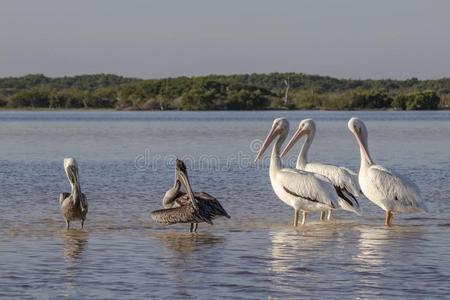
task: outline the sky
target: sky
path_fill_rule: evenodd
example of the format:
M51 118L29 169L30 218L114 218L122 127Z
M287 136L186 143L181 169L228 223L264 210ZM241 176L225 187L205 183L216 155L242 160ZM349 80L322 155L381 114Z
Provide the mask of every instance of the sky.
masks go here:
M430 79L450 76L450 1L444 0L272 0L178 0L76 0L0 0L0 77L40 73L51 76L105 73L144 78L154 78L216 74L295 72L359 79L370 78L411 78Z

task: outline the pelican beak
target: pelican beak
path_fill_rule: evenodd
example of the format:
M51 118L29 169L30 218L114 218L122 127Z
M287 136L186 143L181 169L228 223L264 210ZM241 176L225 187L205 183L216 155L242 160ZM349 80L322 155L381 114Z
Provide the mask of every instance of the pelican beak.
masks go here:
M266 138L258 152L256 157L254 161L256 163L257 159L258 161L262 155L275 138L280 132L281 130L278 126L276 127L272 127Z
M361 137L361 132L352 131L355 136L358 144L361 150L361 152L364 157L369 164L373 164L373 162L366 148L368 146L364 145L362 135Z
M361 150L362 148L362 152L366 160L369 164L373 164L373 162L366 148L362 143L361 141L358 141L360 148Z
M177 178L185 188L193 204L196 209L198 208L197 203L192 190L191 187L189 180L186 174L181 170L178 170L177 168Z
M64 162L65 171L67 176L69 180L72 184L77 185L78 183L78 169L76 164L74 160L70 159L65 159Z
M307 131L302 128L299 128L294 134L282 152L280 156L282 158L283 158L301 137L307 133Z

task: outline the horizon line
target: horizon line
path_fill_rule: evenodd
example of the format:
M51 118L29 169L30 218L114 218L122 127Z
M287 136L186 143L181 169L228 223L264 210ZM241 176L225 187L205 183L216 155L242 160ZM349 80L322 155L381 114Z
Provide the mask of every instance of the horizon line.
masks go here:
M312 76L325 77L332 78L340 80L359 80L363 81L368 80L372 80L376 81L381 80L387 80L404 81L414 79L421 81L431 80L435 80L450 79L450 75L443 76L439 77L429 78L422 78L414 76L410 77L403 78L387 77L372 78L368 77L362 78L343 77L317 74L300 72L288 71L284 72L276 71L269 72L254 72L250 73L246 72L240 73L215 73L191 75L178 75L162 77L141 77L135 76L121 75L114 73L104 72L92 73L72 74L55 76L53 75L47 75L44 73L28 73L20 75L0 75L0 79L9 78L17 78L24 77L32 75L42 75L45 77L55 79L55 78L74 77L84 76L103 75L110 75L117 76L125 78L133 79L146 80L159 80L180 78L182 77L193 78L215 76L226 76L249 75L259 75L282 74L293 74L297 75L300 74L308 76Z

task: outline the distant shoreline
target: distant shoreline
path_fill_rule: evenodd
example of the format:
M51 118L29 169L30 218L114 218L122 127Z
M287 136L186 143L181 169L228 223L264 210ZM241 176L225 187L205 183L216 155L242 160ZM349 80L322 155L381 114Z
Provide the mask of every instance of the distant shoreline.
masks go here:
M354 109L350 110L346 109L339 110L327 109L274 109L254 110L250 109L246 110L120 110L112 108L107 109L103 108L84 108L80 109L76 108L70 108L66 109L62 108L57 109L41 108L0 108L0 112L159 112L163 113L168 112L256 112L279 111L296 112L294 111L303 112L311 111L332 112L423 112L442 111L446 111L450 110L450 108L441 108L429 110L410 110L388 109Z
M47 77L41 74L28 75L21 77L8 77L0 78L0 109L40 110L83 109L89 110L146 111L172 110L189 111L306 110L413 110L450 109L450 78L423 80L412 78L404 80L384 79L375 80L343 79L299 73L271 73L263 74L213 75L193 77L182 77L144 80L137 78L130 78L109 74L84 75L68 77Z

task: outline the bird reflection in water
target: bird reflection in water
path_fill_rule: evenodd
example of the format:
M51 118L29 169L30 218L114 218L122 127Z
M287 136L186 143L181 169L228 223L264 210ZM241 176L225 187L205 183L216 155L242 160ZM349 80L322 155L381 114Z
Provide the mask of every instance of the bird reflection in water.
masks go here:
M86 246L88 238L88 232L81 230L73 230L69 231L65 230L60 232L60 237L63 241L63 245L64 259L68 262L73 262L79 260Z
M63 251L64 259L67 264L65 269L66 273L64 284L64 296L68 298L73 297L76 293L76 288L75 279L79 273L81 269L80 264L78 262L82 256L87 244L88 236L88 232L83 230L73 229L75 230L63 230L59 231L57 235L59 239L61 239L63 243Z
M353 249L348 247L349 239L343 232L350 232L355 225L351 223L332 223L332 224L316 226L311 224L298 230L292 230L292 228L281 228L270 232L271 243L272 249L270 262L271 278L272 284L281 297L294 294L298 297L315 298L328 298L324 295L315 295L314 292L324 293L319 289L310 288L315 287L320 283L327 283L327 288L331 289L330 266L336 266L336 260L343 261L352 256Z
M424 270L414 266L419 260L412 264L411 257L418 258L424 256L423 252L427 250L427 242L423 237L424 232L422 227L414 226L395 226L388 229L385 227L361 226L358 246L358 254L353 257L354 266L357 277L356 285L364 286L366 288L358 290L359 294L357 298L366 298L371 296L370 292L371 288L378 292L381 289L397 288L395 285L395 278L402 278L402 283L414 282L413 278L409 281L408 276L414 277L416 272L420 273ZM389 277L393 279L392 282L393 286L389 287L390 283Z
M210 247L224 242L224 237L220 236L216 236L205 232L199 233L195 235L188 233L166 232L164 233L160 233L152 234L152 236L160 240L164 245L168 249L176 252L183 253L183 254L193 252L202 248Z
M386 265L394 259L394 255L402 256L404 252L399 250L397 253L396 249L409 249L410 252L417 248L423 234L422 228L415 226L396 226L388 230L384 227L362 226L358 229L360 230L359 246L359 254L353 259L358 263L358 267L357 271L378 271L383 272ZM397 258L401 260L401 257Z
M159 259L163 265L170 277L171 282L175 288L174 293L178 295L187 295L192 287L197 287L202 286L207 275L206 271L211 271L222 267L224 262L222 257L223 251L215 251L225 242L225 237L214 235L204 231L196 234L168 231L164 231L151 234L151 237L160 240L165 247L165 251L159 254ZM189 276L185 275L189 272Z
M321 259L322 256L327 255L327 250L334 234L336 234L337 229L334 231L332 226L325 226L320 228L318 227L314 228L312 227L302 230L293 230L290 228L284 228L271 232L272 252L272 258L271 262L272 266L272 271L282 276L285 274L293 274L289 272L307 270L314 265L314 260Z

